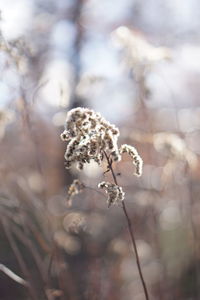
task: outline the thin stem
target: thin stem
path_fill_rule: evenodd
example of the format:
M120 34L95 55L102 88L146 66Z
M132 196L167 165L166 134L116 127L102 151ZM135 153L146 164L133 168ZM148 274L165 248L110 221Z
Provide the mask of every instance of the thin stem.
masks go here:
M194 275L196 284L196 291L197 299L199 299L199 291L198 287L200 283L200 276L199 271L200 273L199 264L198 256L199 250L199 240L198 231L195 225L195 222L193 214L193 209L195 202L194 196L193 193L193 188L191 180L188 183L188 187L190 195L189 208L190 219L190 223L193 239L193 255L196 262L194 267L195 271Z
M142 271L139 257L136 244L134 235L131 221L128 214L126 206L124 200L122 202L122 206L124 214L126 218L131 239L133 247L135 253L137 266L144 291L145 296L146 300L148 300L150 299L148 293L147 287L144 279ZM111 162L106 152L104 150L104 153L108 163L108 166L112 174L113 179L116 185L118 185L117 179L112 166L112 160Z
M26 286L28 285L27 281L26 281L22 278L16 274L7 267L4 265L0 263L0 271L1 271L13 280L18 283L22 285Z
M136 257L136 261L140 277L143 287L146 299L147 300L149 300L149 297L147 288L142 272L139 257L135 240L134 234L132 228L132 224L128 215L124 200L123 202L122 200L122 207L127 220L129 232L131 237L132 244L135 252Z
M27 280L27 285L30 295L33 300L37 300L38 298L33 285L32 278L29 277L31 277L25 262L21 253L19 250L17 245L12 235L12 233L10 230L9 225L5 219L3 217L2 223L4 230L5 234L16 257L18 261L20 267L23 273Z

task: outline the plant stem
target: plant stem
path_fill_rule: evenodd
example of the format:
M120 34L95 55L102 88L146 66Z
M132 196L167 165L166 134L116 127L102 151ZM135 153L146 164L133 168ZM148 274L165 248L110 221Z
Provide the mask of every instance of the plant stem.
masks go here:
M30 275L32 273L30 273L26 264L24 260L23 256L18 248L18 247L13 236L8 223L5 218L2 219L2 223L4 230L5 234L16 257L18 261L20 267L24 275L27 280L27 285L26 285L29 291L31 299L33 300L37 300L38 298L38 296L35 291L32 279Z
M127 220L129 232L131 237L132 244L135 252L136 257L136 261L140 277L143 287L146 299L147 300L149 300L149 297L147 288L142 272L139 257L136 244L131 222L127 212L126 206L124 201L122 201L122 207Z
M139 257L136 244L134 235L131 221L129 217L125 203L124 199L122 202L122 208L127 221L129 233L131 238L133 248L135 253L137 266L139 274L143 288L146 300L148 300L150 299L148 293L147 287L143 276L141 266ZM104 153L108 163L108 166L112 174L113 179L116 185L118 185L117 179L112 166L112 162L109 158L106 152L104 150Z

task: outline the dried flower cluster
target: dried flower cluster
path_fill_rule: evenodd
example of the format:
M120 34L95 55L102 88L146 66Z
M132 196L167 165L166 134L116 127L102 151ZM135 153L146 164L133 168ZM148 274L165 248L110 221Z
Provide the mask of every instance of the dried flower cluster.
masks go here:
M27 73L28 69L28 61L27 56L31 56L34 54L33 48L32 50L29 44L28 46L22 38L14 39L13 40L8 42L2 35L0 32L0 50L7 55L5 56L10 58L10 63L11 61L20 72L20 74L26 75L25 74Z
M147 65L152 64L161 60L170 58L171 54L169 49L164 47L156 47L148 42L141 34L124 26L120 26L114 31L112 35L114 40L115 41L123 48L126 50L127 55L129 63L133 65L134 66L143 66Z
M135 173L135 175L139 177L140 176L142 175L143 160L142 159L139 155L135 147L125 144L123 144L120 148L120 153L128 153L133 159L133 164L134 164L136 168Z
M133 159L133 163L136 168L135 175L141 177L143 162L136 149L132 146L125 144L118 148L117 141L118 141L119 131L116 127L107 121L98 113L86 108L79 108L71 109L68 113L66 121L66 127L64 131L61 135L61 139L68 142L65 154L66 164L66 168L70 168L73 163L77 163L78 168L82 170L85 163L90 163L91 159L95 161L100 165L104 158L105 157L108 163L108 171L110 170L113 161L121 161L121 153L128 153ZM108 195L107 204L108 202L108 207L112 204L118 204L124 200L124 193L121 187L116 184L105 182L101 182L97 187L104 189ZM74 195L78 194L85 186L78 180L74 180L69 189L68 194L68 200L70 205Z
M103 159L105 150L115 161L119 161L121 158L117 144L119 134L119 130L115 126L111 124L103 118L100 114L86 108L79 108L81 107L73 109L68 112L66 122L66 127L64 131L61 135L62 140L68 142L67 147L65 154L66 164L66 168L70 168L74 162L78 162L78 167L81 171L85 163L89 163L92 159L100 164Z
M104 182L99 183L98 188L105 189L105 190L108 195L107 201L108 205L108 207L113 204L118 204L124 200L125 193L123 192L122 187L119 186L115 184L108 182L102 181Z
M82 183L77 179L75 179L70 186L68 190L67 199L68 205L70 206L72 202L74 196L80 193L84 188L85 187L83 183Z
M184 160L187 162L191 169L195 169L197 166L197 158L195 154L191 151L188 148L184 140L177 135L172 133L162 132L164 133L160 133L154 134L153 141L154 146L157 151L162 152L166 155L169 159Z
M111 172L114 183L103 181L98 184L98 188L105 190L107 197L107 201L108 207L114 204L122 205L121 206L127 220L132 243L136 256L137 265L145 294L147 300L149 299L145 282L142 273L138 254L133 232L131 226L131 222L128 215L124 200L125 194L121 186L119 186L112 165L114 161L121 161L121 153L128 153L133 159L133 163L136 167L135 175L140 176L142 173L142 160L135 148L126 144L122 145L119 149L117 144L119 133L118 129L103 118L100 114L86 108L79 108L81 107L70 110L67 115L66 126L64 131L61 135L61 139L67 142L67 148L65 153L66 165L67 169L71 167L73 163L78 163L78 168L83 169L85 163L90 163L91 159L95 161L100 165L104 158L107 163L107 170L104 174L109 171ZM84 186L79 180L74 180L68 191L68 199L71 204L72 197L80 192ZM72 215L72 225L75 229L79 227L79 223L78 219ZM70 216L67 216L65 220L66 228L71 228L71 223ZM79 220L84 226L84 220Z

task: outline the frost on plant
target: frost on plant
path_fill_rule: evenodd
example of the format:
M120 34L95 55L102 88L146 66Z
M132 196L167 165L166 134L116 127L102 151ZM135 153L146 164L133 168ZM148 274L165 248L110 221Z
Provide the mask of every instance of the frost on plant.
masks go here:
M113 161L117 162L121 160L121 153L127 152L133 159L133 163L136 169L135 174L137 176L141 176L142 172L142 160L136 149L132 146L124 144L119 148L117 143L119 135L119 131L117 127L106 120L98 113L92 110L85 108L79 108L81 107L70 110L67 114L65 129L61 135L61 139L67 142L66 153L65 151L66 168L70 168L75 163L79 169L82 170L85 164L90 163L92 159L100 165L106 157L108 164L108 170L111 171L111 166ZM119 203L124 200L124 193L121 187L116 184L105 182L101 182L98 187L105 189L108 196L108 205ZM72 197L80 191L81 185L75 180L70 187L68 192L69 200L70 202Z

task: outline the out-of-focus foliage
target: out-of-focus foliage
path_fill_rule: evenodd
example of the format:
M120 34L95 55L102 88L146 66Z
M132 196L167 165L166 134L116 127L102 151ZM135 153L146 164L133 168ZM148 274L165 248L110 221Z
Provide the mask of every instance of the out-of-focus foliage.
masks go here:
M126 155L115 169L119 183L125 192L129 215L133 223L143 271L152 300L163 299L187 300L200 298L200 216L199 156L200 152L200 108L199 91L200 55L199 46L200 4L198 0L148 1L126 0L90 0L56 1L34 0L4 0L1 4L0 69L0 216L0 300L16 299L123 300L140 300L144 298L124 218L120 207L114 206L108 209L105 196L97 187L99 182L111 180L110 174L96 164L88 164L81 173L74 168L69 171L64 169L64 147L60 138L67 110L77 106L93 108L120 128L120 142L136 146L144 161L144 171L141 178L133 177L134 166ZM68 188L74 178L79 178L86 188L74 197L71 206L67 206Z

